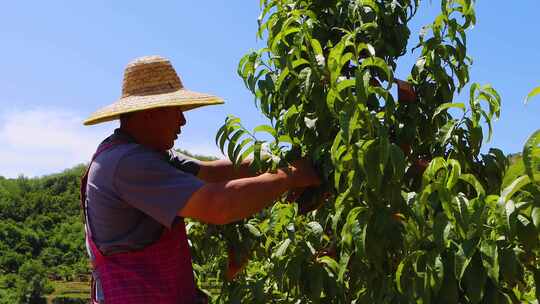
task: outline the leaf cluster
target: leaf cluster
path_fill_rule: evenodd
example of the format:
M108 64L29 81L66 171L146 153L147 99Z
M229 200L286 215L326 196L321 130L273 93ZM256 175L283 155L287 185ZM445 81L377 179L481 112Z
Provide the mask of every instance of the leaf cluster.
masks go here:
M508 158L498 148L482 154L481 145L493 135L493 123L501 114L501 97L490 85L470 84L467 102L456 102L453 97L467 88L472 60L467 54L467 32L476 22L473 0L441 0L439 15L419 32L419 43L413 49L420 53L405 82L396 78L395 71L399 57L405 54L410 33L408 22L418 10L419 1L372 1L262 0L258 36L266 42L266 47L246 54L240 61L237 72L254 96L256 106L271 122L250 132L243 127L239 118L230 116L217 134L216 142L234 163L252 157L256 171L271 170L299 157L310 157L322 178L324 192L330 192L330 201L317 211L302 216L293 206L279 205L233 227L256 221L260 234L248 237L255 269L248 266L244 274L245 282L222 286L220 299L235 299L259 303L272 298L287 302L382 303L517 303L533 301L540 276L537 266L539 245L537 225L540 221L538 205L537 173L539 136L535 133L524 146L523 159L510 166ZM321 244L306 238L314 227L321 232ZM266 223L283 222L284 231L267 229ZM334 254L318 255L330 245ZM258 131L268 133L270 140L257 137ZM241 233L237 240L246 240L245 235ZM397 88L397 97L391 93Z

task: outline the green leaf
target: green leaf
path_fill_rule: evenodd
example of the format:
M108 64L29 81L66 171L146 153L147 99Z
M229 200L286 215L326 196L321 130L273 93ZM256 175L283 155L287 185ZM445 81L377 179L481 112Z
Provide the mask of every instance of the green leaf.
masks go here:
M308 63L310 62L305 59L302 58L294 61L293 60L292 67L295 68L296 68L303 65L310 64Z
M348 79L341 81L338 83L336 88L338 92L340 92L345 89L348 88L355 86L356 82L355 83L355 79Z
M520 274L520 262L515 252L512 248L501 248L501 253L499 259L500 274L503 280L508 283L512 286L516 283L519 278Z
M287 40L287 36L288 36L291 34L293 34L301 31L301 29L297 27L291 27L284 31L280 32L281 36L282 34L281 38L282 42L287 46L289 46L290 45ZM274 46L271 47L274 48ZM276 40L277 42L277 39Z
M219 139L219 147L223 154L224 152L225 154L224 149L225 143L229 138L230 135L237 130L241 128L240 121L240 119L231 115L230 115L226 118L224 127L220 138ZM218 137L215 138L218 139Z
M246 86L247 84L247 80L250 74L253 74L255 70L255 63L258 59L259 55L255 52L252 52L247 54L240 60L237 71L239 76L243 79L244 79Z
M337 281L340 283L343 283L345 274L347 272L350 260L350 255L345 253L344 253L340 255L339 270L338 277Z
M446 170L446 161L441 157L436 157L431 161L423 174L422 182L425 186L427 185L435 179L439 170Z
M443 126L439 129L438 134L438 139L441 146L446 146L452 137L456 129L457 124L458 126L458 121L454 119L451 119Z
M498 248L495 242L491 241L483 241L480 248L483 266L487 271L487 273L490 278L495 284L499 284L499 265Z
M360 2L362 6L368 7L372 9L376 14L378 14L380 10L378 4L373 0L364 0Z
M344 50L347 46L351 44L350 39L351 39L350 35L344 35L341 39L330 51L328 58L328 66L330 73L330 84L333 85L336 81L339 76L341 76L341 70L342 66L340 66L342 54Z
M471 185L475 190L478 197L483 197L485 196L485 192L484 188L474 175L470 174L462 174L459 178L459 179L464 181Z
M281 89L282 85L287 77L289 76L289 70L286 66L281 72L278 77L275 84L275 91L279 92Z
M497 119L500 115L500 105L501 99L499 94L489 85L481 86L475 83L476 84L471 85L470 92L470 104L472 115L473 127L477 127L480 121L480 117L484 117L485 121L488 126L489 130L488 135L488 141L490 140L492 133L492 119L494 115ZM483 110L480 104L481 99L487 102L489 107L489 113Z
M229 140L228 149L227 154L229 158L232 162L235 162L236 159L234 157L234 152L237 145L237 142L240 138L242 136L246 133L244 130L240 129L241 130L238 130L233 134Z
M250 146L245 150L243 151L239 159L239 161L241 161L248 158L254 151L255 149L255 144Z
M535 207L532 209L531 216L532 220L535 227L540 231L540 207Z
M225 132L221 137L219 143L219 147L222 153L225 154L224 148L225 146L225 144L228 138L228 132Z
M308 277L303 280L307 280L307 285L309 286L308 291L308 295L312 302L313 303L320 303L321 292L323 288L323 277L324 273L322 268L315 265L308 268L307 273Z
M530 183L530 178L527 176L521 176L512 182L509 186L502 190L500 197L500 200L503 204L510 200L514 194L526 185Z
M287 110L283 116L282 120L285 127L290 130L294 130L297 128L296 121L299 114L299 110L297 106L293 105L288 109Z
M330 150L333 163L337 165L342 153L343 153L346 148L343 144L342 146L342 131L339 131L335 137L332 145ZM338 153L338 152L341 147L345 147L345 149L342 151Z
M254 162L251 164L254 165L256 167L256 171L258 171L262 168L258 167L261 166L261 160L262 162L261 154L262 142L260 141L256 141L253 146L253 154Z
M422 255L425 253L421 251L414 251L402 260L399 265L395 273L395 280L397 289L400 293L404 294L406 290L406 284L403 280L411 280L411 268Z
M444 276L444 266L440 255L438 255L433 259L432 264L428 265L427 266L429 277L429 287L434 293L438 293L440 289L443 282Z
M467 296L472 303L479 303L482 299L484 295L484 289L487 280L487 276L480 257L480 254L476 253L473 257L466 270L463 277L463 281L465 289Z
M256 127L255 127L253 131L254 133L259 132L266 132L273 136L275 139L277 136L277 132L272 126L268 125L260 125Z
M363 70L369 67L375 67L380 69L385 75L388 82L388 85L387 89L389 89L393 82L393 73L389 66L386 63L382 58L374 57L368 57L362 61L360 68Z
M493 133L493 129L491 119L487 113L483 110L479 110L480 115L483 117L484 117L485 121L488 126L488 134L487 141L489 142L491 139Z
M364 152L359 159L361 166L364 171L368 185L377 192L381 185L383 176L382 173L381 166L385 166L384 165L385 160L380 159L381 148L374 139L369 141L364 144L365 149Z
M514 161L507 169L504 175L503 180L501 185L501 189L503 189L510 185L511 183L519 177L526 174L524 166L524 162L522 160L522 156L517 156L519 157L515 157Z
M477 251L477 243L473 240L464 240L460 246L459 244L458 250L455 254L455 274L457 279L460 280L462 279L473 257Z
M528 218L521 214L518 214L516 224L517 232L517 236L519 240L523 246L526 251L536 250L539 244L539 237L538 233L533 224Z
M451 225L444 213L439 212L434 219L433 224L433 235L435 243L441 248L445 248L448 242L448 238L451 227Z
M343 66L350 63L349 62L349 61L354 58L354 54L350 52L346 52L348 53L343 54L340 60L340 65Z
M260 237L261 236L261 232L260 231L257 227L251 224L248 223L244 225L249 231L252 234L256 237Z
M357 53L359 53L364 50L367 50L369 54L369 56L375 56L376 54L375 48L370 44L368 43L359 43L357 46Z
M535 98L535 96L540 94L540 86L535 88L526 96L525 100L525 104L529 102L534 96Z
M537 268L533 269L533 275L535 287L536 300L540 303L540 269L535 269Z
M281 143L286 143L293 144L293 141L291 137L287 135L280 135L278 138L278 142Z
M440 289L436 299L431 303L444 304L459 304L459 287L454 272L454 258L453 253L443 253L442 257L442 261L444 266L444 278Z
M323 228L320 223L316 222L317 221L313 221L311 222L310 222L305 226L309 229L306 229L311 233L317 236L321 236L323 232Z
M458 108L462 110L463 111L465 111L465 105L462 103L444 103L439 106L438 106L433 115L433 119L443 111L448 109L451 108Z
M389 164L390 165L386 166L392 170L391 179L396 182L401 182L401 181L406 170L406 161L405 156L401 150L396 144L390 145Z
M310 39L311 45L314 51L315 55L322 55L323 53L322 47L321 46L318 40L314 39Z
M237 157L241 156L240 153L245 146L253 141L253 139L249 137L244 139L243 139L241 143L235 147L233 154L233 159L230 159L236 163L236 164L240 164L244 159L242 156L240 159Z
M449 168L448 172L447 179L446 187L450 190L454 187L458 180L461 175L461 166L457 160L451 159L447 159L447 164Z
M359 226L358 219L359 215L367 211L368 209L364 207L355 207L349 211L346 221L342 229L341 236L341 242L345 244L347 246L351 246L352 244L353 236L353 232L355 229L355 227Z
M538 170L538 165L540 162L540 150L539 146L540 142L540 129L534 132L525 143L522 154L524 166L525 166L525 170L527 174L531 180L535 180L534 175Z
M334 88L330 88L328 92L326 100L327 106L329 111L334 114L336 113L336 109L335 106L336 100L341 102L343 101L338 91Z
M504 204L506 219L506 225L510 234L511 237L514 237L517 233L517 220L518 222L517 215L519 214L520 210L527 206L529 204L525 203L521 203L516 205L513 200L509 200L505 202L500 199L498 200Z
M334 259L329 256L324 256L317 258L317 262L323 264L324 264L325 268L330 275L331 277L335 277L338 274L339 270L339 265Z
M419 200L418 200L421 205L424 206L428 205L428 200L429 196L437 190L436 185L434 184L429 184L423 188L421 194L420 192Z
M489 107L490 111L489 117L491 118L494 114L497 119L500 115L500 110L501 98L497 91L490 85L485 85L481 87L482 91L479 95L479 97L487 102L488 102Z
M288 239L283 240L276 251L274 252L273 256L278 258L283 256L289 246L291 242L291 239L287 238Z

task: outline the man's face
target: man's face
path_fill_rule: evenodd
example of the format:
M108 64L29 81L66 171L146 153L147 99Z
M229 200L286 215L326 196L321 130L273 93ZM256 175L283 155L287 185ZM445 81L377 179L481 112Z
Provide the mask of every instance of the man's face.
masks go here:
M173 147L174 143L181 131L181 127L186 124L186 120L180 107L166 107L164 108L158 108L150 111L150 119L153 121L149 125L155 137L156 148L163 151L169 150Z

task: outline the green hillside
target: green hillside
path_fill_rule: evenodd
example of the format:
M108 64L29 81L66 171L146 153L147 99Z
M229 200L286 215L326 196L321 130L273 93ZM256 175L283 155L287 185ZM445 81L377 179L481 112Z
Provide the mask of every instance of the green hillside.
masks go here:
M41 303L46 301L62 303L65 298L75 299L88 298L89 288L90 269L84 245L84 236L79 203L80 178L87 166L79 165L60 173L37 178L22 177L11 179L0 176L0 303ZM211 160L216 158L202 155L196 155L183 150L179 152L203 160Z
M14 179L0 178L0 303L43 303L42 295L53 292L53 281L75 281L88 280L89 270L84 248L83 231L79 208L79 179L85 167L80 165L60 173L38 178L21 177Z

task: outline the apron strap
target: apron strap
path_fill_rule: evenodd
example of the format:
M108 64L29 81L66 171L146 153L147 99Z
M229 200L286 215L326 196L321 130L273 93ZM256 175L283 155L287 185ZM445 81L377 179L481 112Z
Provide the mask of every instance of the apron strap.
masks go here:
M97 150L94 154L85 172L81 178L80 193L80 204L83 214L83 221L86 225L87 220L86 215L86 191L89 171L92 164L95 159L103 152L115 146L122 144L127 143L126 141L122 140L114 140L100 145Z
M100 145L97 150L94 154L85 172L81 178L80 191L80 205L82 212L82 219L84 224L85 232L85 238L86 244L89 249L92 256L100 254L99 250L93 250L94 248L97 249L93 243L91 236L91 232L88 226L87 220L86 205L86 191L89 171L92 164L95 159L103 152L113 147L128 142L121 140L114 140ZM96 298L96 283L93 273L91 276L91 304L99 304L99 302Z

